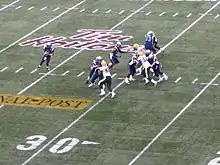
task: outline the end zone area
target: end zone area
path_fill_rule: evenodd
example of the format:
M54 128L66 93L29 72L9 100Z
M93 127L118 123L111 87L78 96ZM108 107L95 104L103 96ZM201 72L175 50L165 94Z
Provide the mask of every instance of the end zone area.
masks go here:
M89 29L120 30L120 35L134 37L122 44L131 45L136 42L142 43L144 35L147 31L152 30L156 33L162 46L167 44L212 7L217 2L200 2L116 1L86 1L58 19L32 34L0 54L2 58L0 65L2 69L0 82L1 86L0 93L5 94L21 94L27 96L79 99L92 100L92 104L83 110L78 111L52 107L48 108L20 106L5 106L1 108L0 130L2 134L0 141L2 143L0 164L15 164L50 165L54 164L105 165L111 165L128 164L186 105L219 71L219 47L217 34L219 34L219 21L217 17L219 10L219 6L217 6L200 20L167 48L164 56L157 55L164 65L164 71L169 75L169 81L159 84L156 89L152 86L145 86L141 79L137 77L137 81L128 86L123 84L119 86L126 74L129 55L123 55L118 66L113 71L113 84L116 89L117 97L113 100L107 97L100 101L98 88L89 88L84 83L87 76L90 63L95 56L102 55L107 61L109 51L91 50L84 50L77 54L80 49L70 49L58 47L51 62L52 71L48 74L45 68L32 72L37 66L41 56L41 48L30 45L21 46L18 44L44 36L65 37L65 41L70 41L69 37L79 34L78 30ZM218 137L217 103L219 86L214 84L219 84L219 78L216 79L205 92L196 100L176 122L166 130L162 136L134 163L140 165L167 164L180 164L207 165L218 150ZM14 6L2 11L2 18L12 23L16 20L20 26L18 34L14 32L14 26L9 26L9 22L4 22L0 28L4 39L1 45L1 50L26 35L43 24L69 9L81 1L67 1L63 2L56 0L42 6L42 2L31 1L25 2L21 1ZM78 120L81 115L90 108L91 111ZM137 12L143 5L147 6ZM25 13L28 17L21 17ZM14 34L7 37L7 33ZM182 13L179 8L184 9ZM60 65L67 58L66 62ZM31 84L30 88L25 88Z

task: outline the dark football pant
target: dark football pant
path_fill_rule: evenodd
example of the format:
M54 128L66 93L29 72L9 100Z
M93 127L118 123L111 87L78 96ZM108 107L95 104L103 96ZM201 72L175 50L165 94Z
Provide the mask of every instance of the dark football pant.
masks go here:
M155 64L153 67L154 72L156 77L159 77L159 75L163 75L162 67L161 63L157 63L159 64Z
M49 67L50 59L51 61L51 56L49 55L44 55L41 59L40 63L40 67L46 60L46 66Z
M111 92L112 92L111 83L112 85L112 80L111 76L107 76L105 77L99 81L98 86L99 84L100 89L103 89L103 85L106 85L108 90Z
M131 77L129 76L132 75L133 77L136 72L135 64L132 65L128 65L128 73L127 78Z

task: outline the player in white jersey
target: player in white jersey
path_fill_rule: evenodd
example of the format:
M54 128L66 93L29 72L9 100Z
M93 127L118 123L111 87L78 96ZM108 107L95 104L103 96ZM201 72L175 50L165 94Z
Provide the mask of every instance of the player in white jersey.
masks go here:
M157 81L153 80L155 79L149 78L149 72L152 67L150 63L149 64L148 59L144 52L139 52L138 62L139 61L141 63L143 76L144 76L145 84L148 84L150 82L154 84L155 87L157 85Z
M110 97L114 98L116 94L114 92L111 87L112 78L111 77L110 69L106 62L103 60L101 64L101 67L99 69L103 77L104 78L100 80L98 84L100 88L101 91L100 96L102 96L106 94L105 89L104 91L105 85L106 85L112 96Z

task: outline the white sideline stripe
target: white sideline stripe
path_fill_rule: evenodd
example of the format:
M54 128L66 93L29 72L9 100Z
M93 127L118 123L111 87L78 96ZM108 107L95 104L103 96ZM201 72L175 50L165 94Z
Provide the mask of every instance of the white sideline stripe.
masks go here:
M48 8L46 7L41 8L43 9L39 9L42 11Z
M174 16L172 17L176 17L179 13L176 13L172 15Z
M158 15L161 16L162 16L166 13L164 12L163 12Z
M59 133L54 137L51 140L38 150L30 157L23 163L20 165L25 165L29 162L45 149L47 147L64 133L76 123L81 120L84 116L92 110L109 96L110 93L109 93L103 97L97 102L93 105L81 115L75 120L71 123ZM74 57L78 54L84 50L82 49L80 50L58 65L46 74L44 75L34 82L19 92L18 94L21 94L34 85L40 81L45 77L56 69L61 66ZM149 5L153 2L155 1L153 0L150 1L141 7L131 14L114 26L109 30L113 30L119 26L134 15ZM112 90L115 90L119 87L124 83L124 81L120 83Z
M1 53L7 50L24 39L28 37L39 30L46 26L52 22L56 20L72 10L76 7L80 5L86 1L87 0L84 0L79 3L75 5L69 9L60 14L47 22L40 26L24 36L20 38L8 46L4 48L1 50L0 49L0 53Z
M193 85L197 80L198 82L198 78L195 78L192 82Z
M7 8L14 5L16 3L20 1L21 0L17 0L9 4L4 6L1 8L0 7L0 11L2 11Z
M150 10L147 14L146 12L146 16L152 13L151 12Z
M107 14L111 12L113 10L109 10L105 12Z
M44 75L48 73L46 73L39 73L39 75ZM50 73L52 74L48 74L54 76L57 74Z
M60 75L63 76L64 76L70 72L69 70L67 71Z
M166 130L175 120L179 118L179 117L194 101L210 86L218 77L220 73L218 73L201 91L187 104L173 120L169 123L154 137L150 143L145 146L142 150L136 157L132 159L128 165L132 165L141 157L144 152L148 150L148 149ZM178 35L166 45L160 50L159 50L157 54L160 53L170 45L174 42L180 37L187 31L192 27L210 12L217 7L220 3L220 1L217 2L217 3L208 10L201 16L195 21L185 29Z
M20 69L19 67L19 69L14 72L17 73L24 69L22 66Z
M177 83L183 78L179 77L175 80L175 83Z
M85 11L85 8L81 10L78 12L82 12Z
M118 13L120 15L124 13L124 10L123 10Z
M192 14L193 13L189 13L187 16L187 18L191 16Z
M218 73L217 73L215 77L211 79L211 81L198 93L196 95L191 101L187 103L185 107L168 123L156 136L152 139L150 143L148 143L148 144L128 165L133 165L136 161L150 146L165 132L179 117L185 112L187 108L191 106L191 104L193 104L209 86L211 86L215 80L219 77L220 73L220 72Z
M35 7L33 6L29 8L27 9L30 10L31 10Z
M6 68L3 68L0 72L2 72L6 70L7 68L8 70L8 67L4 67Z
M218 13L215 17L216 20L219 16L219 15Z
M23 6L19 6L15 8L17 9L16 10L22 7Z
M36 72L38 70L36 69L32 70L30 73L32 74Z
M96 13L99 9L95 9L92 13Z
M59 9L59 7L58 7L53 10L54 11L60 10Z
M78 77L82 76L85 72L84 71L82 72L76 76Z

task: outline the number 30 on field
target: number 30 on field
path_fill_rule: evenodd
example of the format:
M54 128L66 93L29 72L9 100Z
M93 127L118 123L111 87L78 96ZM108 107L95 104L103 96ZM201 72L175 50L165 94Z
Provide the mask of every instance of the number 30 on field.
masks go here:
M80 140L76 138L65 138L60 140L48 150L52 153L57 153L59 154L66 153L68 152L78 144ZM34 135L26 138L25 144L19 144L16 148L19 150L26 151L30 151L35 149L43 143L43 142L48 138L42 135Z

